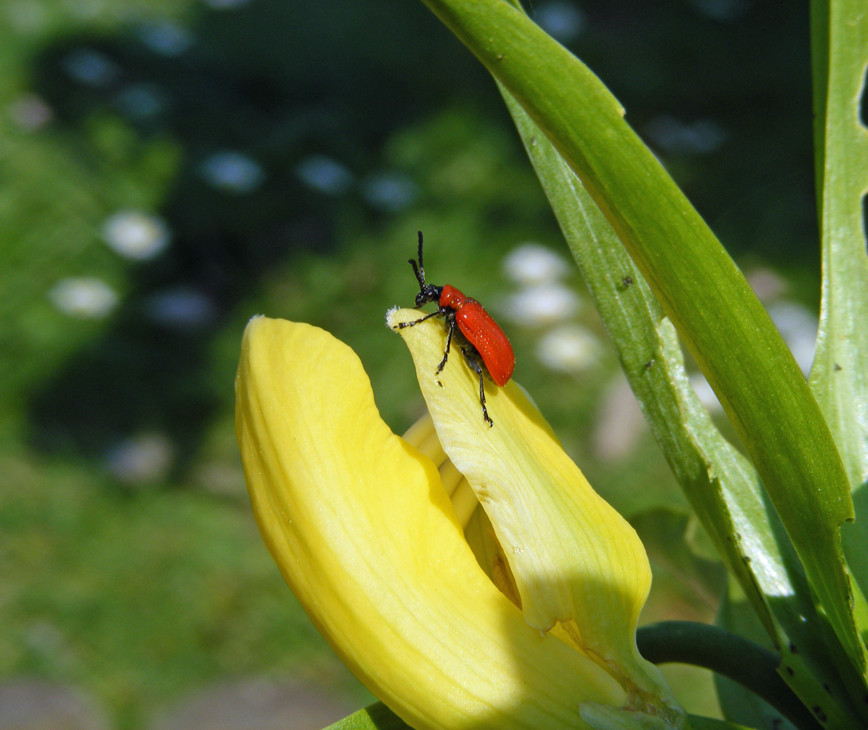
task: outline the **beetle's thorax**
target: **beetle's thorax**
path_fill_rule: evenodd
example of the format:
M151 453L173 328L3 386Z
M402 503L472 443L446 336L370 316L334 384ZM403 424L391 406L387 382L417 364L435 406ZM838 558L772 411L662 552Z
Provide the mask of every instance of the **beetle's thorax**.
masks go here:
M439 297L439 304L441 308L447 308L457 311L467 303L471 301L476 301L467 297L458 289L450 285L445 285Z

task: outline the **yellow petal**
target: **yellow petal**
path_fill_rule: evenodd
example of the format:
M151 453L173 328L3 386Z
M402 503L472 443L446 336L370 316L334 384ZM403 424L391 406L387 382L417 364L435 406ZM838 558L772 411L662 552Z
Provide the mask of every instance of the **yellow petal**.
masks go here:
M430 415L426 414L404 434L403 438L418 449L435 464L440 474L442 484L448 495L464 532L465 537L478 563L495 586L517 606L521 603L515 583L490 521L465 477L459 472L448 458L439 441Z
M459 347L454 344L444 371L435 375L445 345L445 326L434 318L415 326L396 329L409 347L415 363L420 386L443 447L453 464L468 480L491 521L516 582L525 619L532 626L546 632L555 627L615 674L630 694L629 705L639 710L648 704L650 712L671 712L672 722L679 722L680 712L657 668L641 658L635 644L635 628L650 587L651 571L644 548L632 527L592 489L575 463L569 458L538 411L513 380L500 388L485 378L487 407L494 424L492 428L482 420L478 378L463 361ZM399 323L418 320L422 315L416 310L391 310L386 319L394 330Z
M417 728L530 728L587 727L578 717L579 702L623 705L625 694L606 672L571 647L526 625L519 610L495 588L473 558L433 463L386 427L377 412L367 376L354 352L324 331L302 324L256 317L246 328L236 384L236 427L248 485L260 530L282 573L320 631L360 679L407 722Z

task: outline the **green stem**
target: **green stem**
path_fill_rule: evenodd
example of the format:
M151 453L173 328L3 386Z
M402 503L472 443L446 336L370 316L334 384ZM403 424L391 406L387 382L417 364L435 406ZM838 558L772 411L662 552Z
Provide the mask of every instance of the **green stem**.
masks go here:
M816 730L822 726L776 672L781 660L777 654L742 637L711 625L686 621L667 621L640 627L637 632L637 643L641 654L654 664L669 663L690 664L711 670L740 684L767 702L801 730Z

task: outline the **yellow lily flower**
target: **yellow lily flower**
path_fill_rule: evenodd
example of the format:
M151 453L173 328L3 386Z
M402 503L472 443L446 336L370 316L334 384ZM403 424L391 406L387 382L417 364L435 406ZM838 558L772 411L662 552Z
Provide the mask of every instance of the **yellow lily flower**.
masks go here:
M263 538L287 581L319 630L354 673L397 714L414 728L552 728L681 727L684 718L655 667L639 657L634 641L636 620L650 585L650 569L641 543L630 526L594 493L518 385L486 388L493 429L482 421L477 382L457 354L435 379L434 370L442 355L446 331L436 320L400 330L412 353L430 414L401 439L379 417L368 378L354 352L327 333L309 325L256 317L245 330L236 385L236 428L253 507ZM390 312L389 326L420 317L415 309ZM475 493L487 512L476 509Z

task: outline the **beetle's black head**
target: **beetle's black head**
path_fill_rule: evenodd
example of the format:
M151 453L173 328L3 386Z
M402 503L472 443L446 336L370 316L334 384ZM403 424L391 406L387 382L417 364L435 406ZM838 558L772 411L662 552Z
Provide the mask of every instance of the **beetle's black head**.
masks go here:
M409 260L420 287L420 291L415 298L415 306L418 308L429 302L433 301L438 302L440 298L443 288L430 284L426 284L423 261L423 239L422 232L418 231L418 263L413 259Z
M423 286L415 298L415 306L418 308L429 302L438 302L444 288L428 284Z

